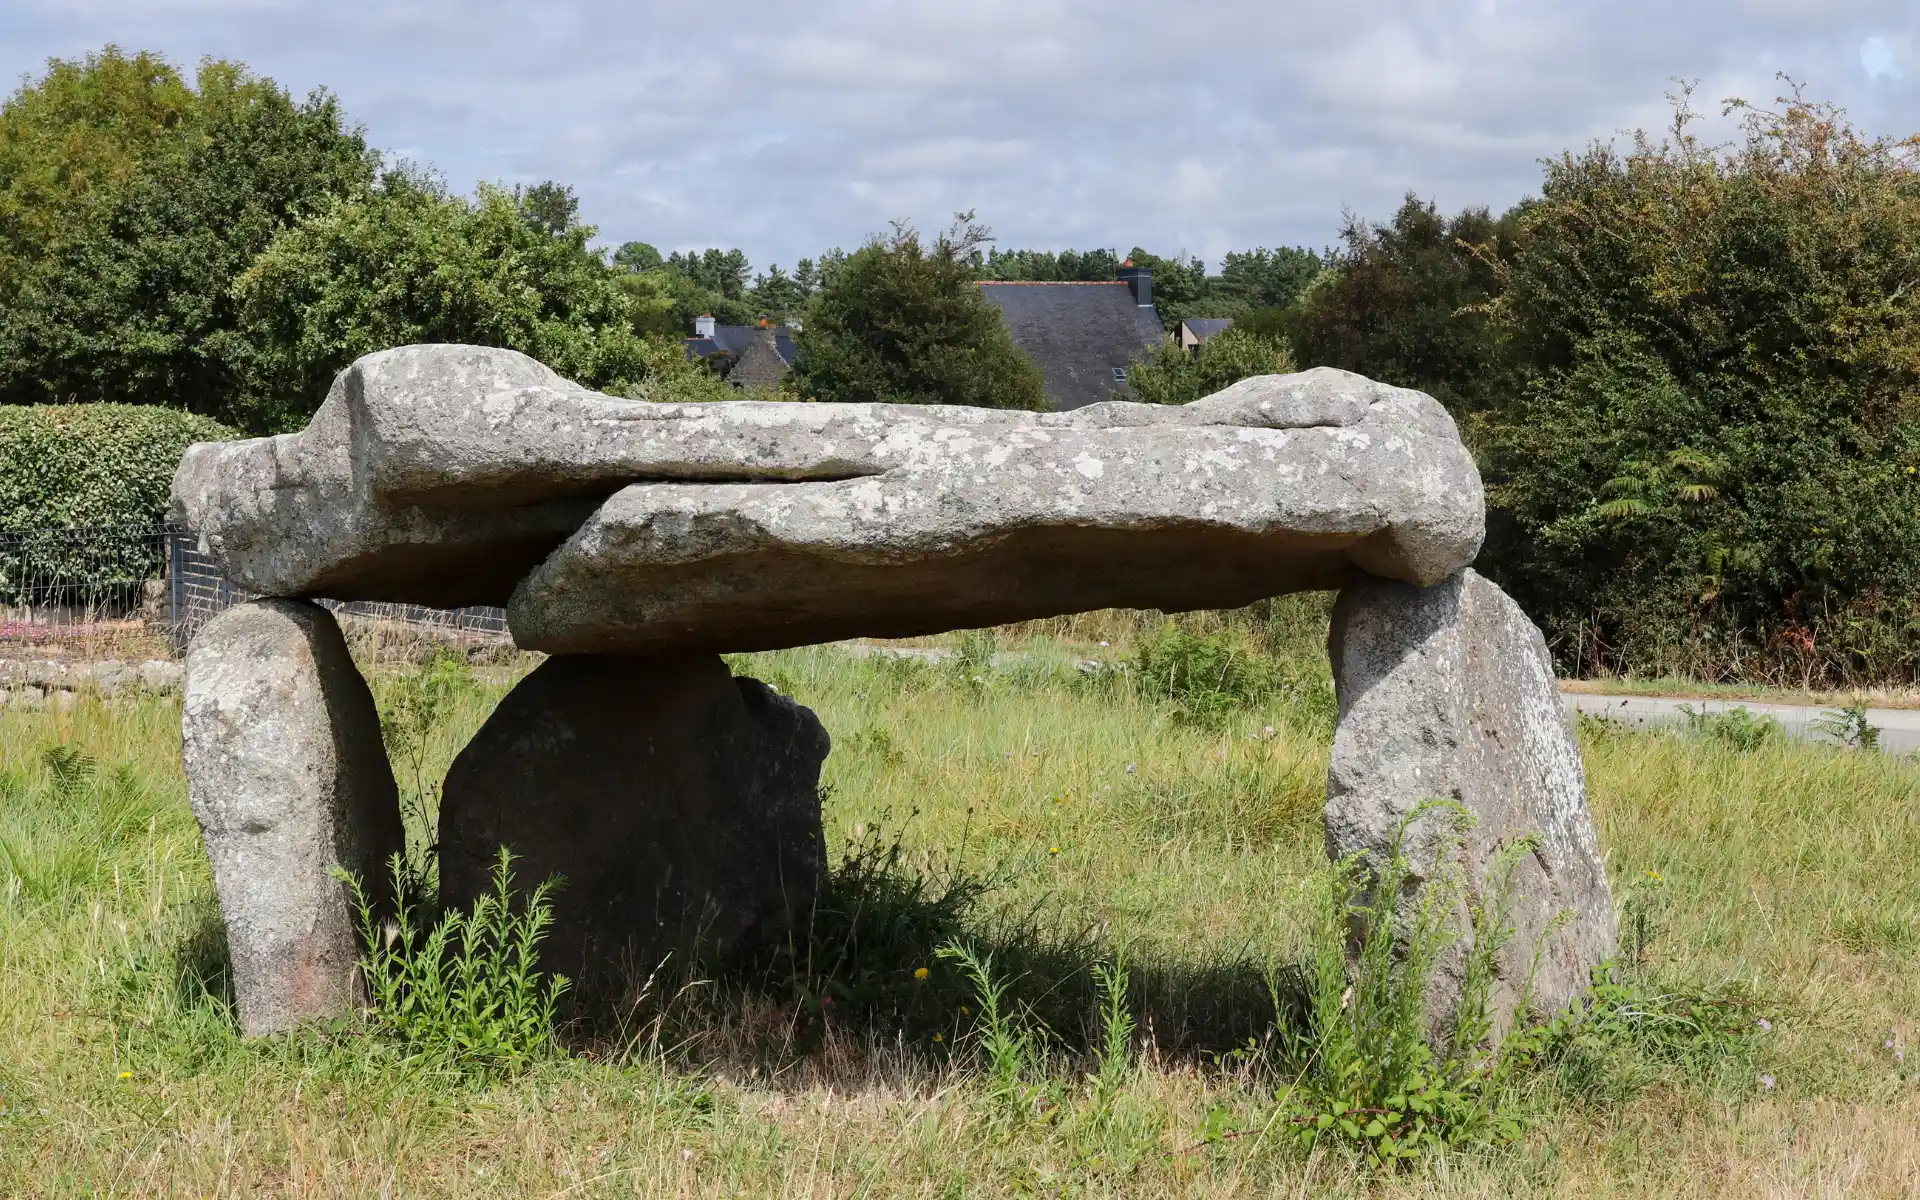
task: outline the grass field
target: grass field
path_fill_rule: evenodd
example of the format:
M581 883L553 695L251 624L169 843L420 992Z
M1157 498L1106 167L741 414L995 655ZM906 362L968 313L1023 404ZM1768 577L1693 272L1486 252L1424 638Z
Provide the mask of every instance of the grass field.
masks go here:
M1617 898L1647 929L1644 988L1750 998L1752 1036L1693 1048L1623 1042L1538 1066L1521 1081L1531 1124L1518 1143L1379 1175L1339 1151L1301 1149L1274 1120L1278 1080L1260 1049L1275 1022L1269 980L1305 953L1309 900L1324 873L1319 816L1329 735L1323 710L1285 689L1214 722L1180 720L1172 705L1084 680L1033 634L1018 665L995 671L975 652L948 666L857 659L832 648L757 656L740 664L815 708L834 735L826 819L837 847L901 847L888 881L932 880L911 918L994 951L1017 993L1059 1033L1035 1103L1012 1113L968 1052L969 1013L932 1011L914 997L960 998L951 962L870 955L824 991L864 1020L720 973L673 980L564 1056L494 1081L408 1064L352 1027L242 1043L222 1001L218 916L179 769L177 702L84 702L68 712L0 710L0 1195L860 1196L1909 1196L1920 1194L1920 1081L1908 1062L1920 1018L1920 769L1903 759L1775 741L1744 753L1708 739L1584 730L1583 747ZM1083 1041L1092 1016L1091 970L1120 948L1132 970L1138 1062L1108 1105L1090 1101ZM435 780L508 679L462 687L421 747L418 777ZM890 1022L874 995L912 1012Z

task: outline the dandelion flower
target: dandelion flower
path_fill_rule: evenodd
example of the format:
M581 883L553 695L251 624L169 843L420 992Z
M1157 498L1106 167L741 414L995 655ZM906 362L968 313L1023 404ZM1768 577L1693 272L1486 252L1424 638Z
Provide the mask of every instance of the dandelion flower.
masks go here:
M945 1042L942 1034L938 1033L935 1033L932 1040L937 1043Z
M929 969L923 966L915 969L912 976L917 980L926 980L929 976Z
M1059 846L1050 846L1047 853L1051 856L1057 856L1061 852Z
M125 1080L132 1078L132 1072L128 1071L124 1071L119 1074L118 1079Z

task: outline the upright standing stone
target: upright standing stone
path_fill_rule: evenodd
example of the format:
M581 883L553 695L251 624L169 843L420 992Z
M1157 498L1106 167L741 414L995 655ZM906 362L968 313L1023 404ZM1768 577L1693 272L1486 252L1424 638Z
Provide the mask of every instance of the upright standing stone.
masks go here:
M242 1031L251 1036L282 1030L308 1018L329 1018L353 1012L359 997L355 969L359 950L350 895L329 873L336 864L359 875L379 904L388 900L386 859L404 845L396 787L385 753L375 705L331 614L311 603L290 600L255 600L216 616L193 640L187 662L183 728L183 754L192 806L202 828L227 929Z
M503 844L515 855L515 884L525 890L557 874L565 881L553 897L555 922L542 953L543 966L573 976L611 977L650 969L664 952L692 945L723 949L757 926L806 914L823 870L818 778L830 741L813 713L749 678L734 678L715 654L682 657L558 656L548 659L510 692L451 766L440 809L441 898L447 907L466 906L488 889L496 854Z
M1470 904L1480 902L1491 857L1523 837L1537 833L1539 846L1519 860L1511 876L1513 938L1497 958L1492 1007L1497 1025L1510 1018L1531 970L1534 1006L1550 1013L1587 986L1591 968L1614 951L1617 924L1589 810L1581 758L1567 728L1543 637L1517 605L1492 583L1468 569L1431 588L1376 579L1343 590L1334 613L1330 649L1340 711L1329 772L1325 835L1330 856L1385 854L1405 816L1428 799L1457 800L1475 819L1460 862ZM1422 886L1445 825L1438 813L1415 824L1405 843ZM1429 1012L1450 1014L1458 1000L1464 956L1457 952L1440 965Z

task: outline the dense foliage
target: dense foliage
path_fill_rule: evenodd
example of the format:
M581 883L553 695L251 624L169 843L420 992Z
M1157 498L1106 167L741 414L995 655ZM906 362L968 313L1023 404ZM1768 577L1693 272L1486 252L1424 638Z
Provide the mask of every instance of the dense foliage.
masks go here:
M22 89L0 112L0 193L8 197L0 266L0 398L13 403L119 400L161 402L257 429L268 422L259 392L248 383L258 349L239 336L233 283L257 254L305 211L363 188L375 164L359 133L344 126L336 101L322 93L296 103L284 91L230 63L208 62L190 89L166 64L145 55L130 61L110 50L82 65L56 63L45 84Z
M0 406L0 532L48 528L153 526L166 517L173 478L185 447L194 442L227 440L240 435L210 419L157 406L96 404L65 406Z
M137 598L140 584L158 574L161 548L154 529L167 515L172 480L184 449L193 442L227 440L237 433L205 417L156 406L93 404L37 407L0 406L0 604L125 602Z
M629 297L587 242L593 231L576 223L569 205L542 216L529 208L527 196L484 185L472 201L448 194L431 179L389 171L375 188L317 211L270 244L237 282L242 337L256 349L250 382L259 412L278 402L271 424L298 426L323 397L334 374L361 355L401 344L451 342L509 347L527 353L579 383L619 392L647 376L645 343L632 326Z
M1696 142L1683 119L1664 144L1641 140L1624 156L1598 149L1551 163L1542 200L1522 217L1523 233L1497 313L1505 334L1524 350L1528 384L1490 417L1483 440L1494 501L1512 522L1493 550L1500 570L1584 662L1664 668L1710 661L1730 666L1750 650L1824 678L1916 672L1920 658L1920 196L1913 145L1862 139L1830 109L1793 100L1779 113L1749 112L1741 143L1721 154Z
M386 169L325 92L298 103L277 85L229 62L208 61L190 85L162 59L108 49L81 62L58 62L0 106L0 403L107 401L160 404L204 414L260 434L299 426L318 403L333 373L362 353L420 340L462 341L521 349L584 384L654 396L708 398L713 381L681 362L686 298L593 250L571 189L549 182L512 190L485 187L470 201L417 172Z
M1282 323L1302 364L1337 365L1374 378L1421 387L1459 413L1484 408L1506 390L1500 339L1486 308L1502 281L1501 250L1511 244L1520 209L1496 219L1483 209L1468 209L1450 218L1410 194L1390 222L1378 225L1349 216L1332 269L1299 290L1300 302Z
M1549 162L1541 197L1496 220L1471 211L1449 221L1410 203L1389 228L1352 230L1337 279L1314 289L1294 318L1302 361L1343 366L1436 393L1466 418L1490 486L1490 540L1482 562L1544 626L1570 668L1846 681L1920 675L1920 254L1920 181L1912 143L1864 138L1834 110L1790 96L1776 112L1747 108L1738 141L1722 148L1699 142L1684 96L1667 138L1638 137L1624 152L1602 145Z
M1134 398L1151 403L1182 405L1223 389L1250 376L1287 373L1296 369L1286 341L1235 327L1211 338L1193 353L1169 338L1155 355L1129 368L1128 379Z
M794 370L798 389L807 398L854 402L931 403L1040 410L1045 404L1041 371L1015 345L996 308L979 292L971 256L988 235L968 213L928 246L911 226L898 224L889 238L873 240L850 257L811 305Z

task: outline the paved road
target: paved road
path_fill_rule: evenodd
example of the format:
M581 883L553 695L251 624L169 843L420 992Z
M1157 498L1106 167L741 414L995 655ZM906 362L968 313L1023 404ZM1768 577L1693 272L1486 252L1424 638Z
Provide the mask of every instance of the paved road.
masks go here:
M1642 727L1683 724L1687 718L1683 704L1698 712L1720 712L1739 707L1777 720L1788 735L1816 740L1833 740L1811 726L1829 708L1740 700L1708 700L1656 697L1604 695L1565 692L1561 693L1569 713L1578 712L1615 719L1632 726ZM1880 743L1883 750L1906 753L1920 751L1920 711L1872 708L1867 711L1867 721L1881 731Z

